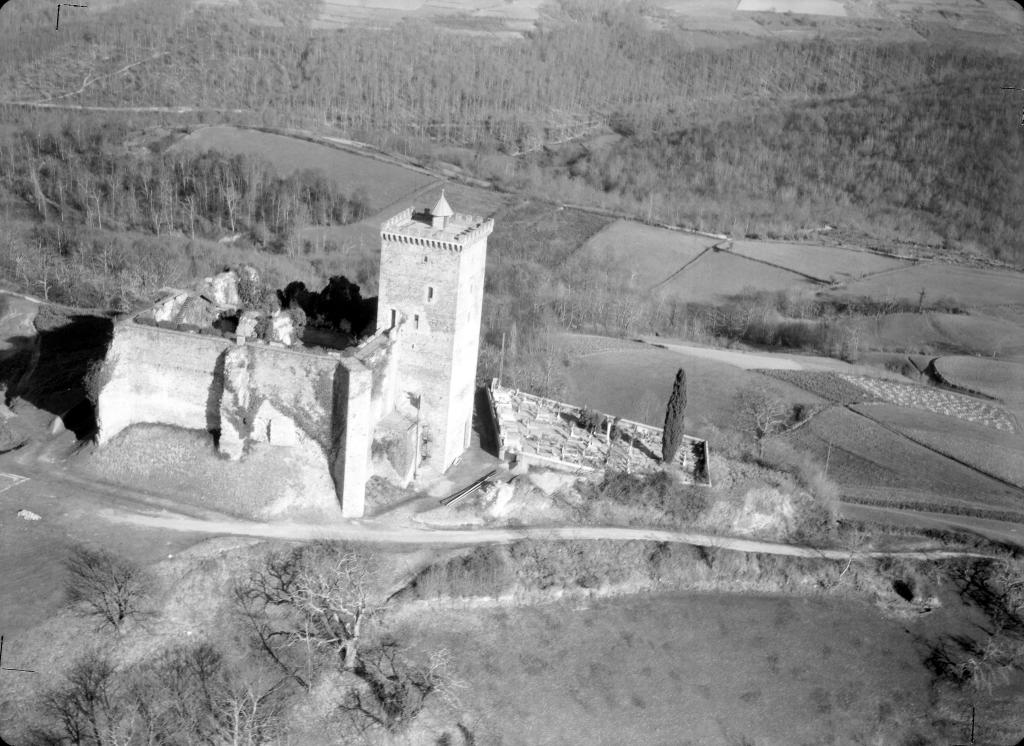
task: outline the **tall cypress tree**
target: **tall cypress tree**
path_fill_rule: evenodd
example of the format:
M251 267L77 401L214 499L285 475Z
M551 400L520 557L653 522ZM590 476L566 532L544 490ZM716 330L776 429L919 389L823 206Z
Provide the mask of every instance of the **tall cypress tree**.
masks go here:
M686 376L684 371L681 367L676 374L672 392L668 401L663 432L662 453L662 463L670 463L674 458L683 439L684 429L684 417L686 402Z

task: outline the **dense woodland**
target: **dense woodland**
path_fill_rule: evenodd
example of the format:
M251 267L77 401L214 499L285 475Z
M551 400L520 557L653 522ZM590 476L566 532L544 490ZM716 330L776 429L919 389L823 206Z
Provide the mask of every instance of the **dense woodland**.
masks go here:
M1021 58L976 50L839 40L755 41L712 49L695 49L672 21L655 31L643 4L563 2L550 5L539 28L520 41L496 42L485 37L460 36L453 54L452 35L427 22L404 21L390 29L313 30L298 25L315 4L294 7L288 24L275 28L250 23L252 8L207 8L188 12L185 2L132 4L107 13L81 13L65 19L58 34L49 25L53 11L21 3L0 15L0 43L5 61L0 86L11 100L118 106L196 107L185 118L325 128L425 158L444 145L526 154L515 174L486 172L485 160L464 164L513 189L627 210L640 216L738 234L792 236L830 224L879 245L920 243L987 254L1016 264L1024 261L1020 204L1024 179L1019 169L1024 133L1017 125L1019 102L998 87L1018 80ZM610 126L624 136L612 146L545 149L544 145ZM25 110L7 109L8 120Z
M279 177L267 163L240 155L229 157L214 152L135 155L115 152L126 137L126 129L81 122L57 132L23 132L12 144L0 146L0 183L15 195L32 204L45 221L52 211L59 222L76 222L121 230L146 230L158 235L177 230L187 235L217 238L225 232L250 232L258 244L279 251L300 225L346 224L362 218L369 206L364 195L343 195L336 183L320 172L303 171L288 177Z
M695 49L670 19L654 26L643 4L562 1L549 6L537 30L514 42L452 35L425 21L404 21L389 29L312 30L305 25L316 3L288 6L278 27L248 23L253 7L187 9L187 3L142 0L110 12L69 15L55 34L51 9L22 2L0 13L1 86L10 100L126 107L193 107L184 114L129 112L91 117L69 111L64 129L42 127L55 113L21 106L0 107L0 120L37 134L7 137L0 152L0 184L48 224L0 236L7 248L0 272L31 291L75 303L129 303L164 284L213 270L215 260L253 261L281 286L294 278L316 284L341 271L365 286L375 273L375 257L354 254L280 263L233 255L207 241L231 233L245 233L256 248L296 255L295 231L300 226L355 221L368 207L359 193L343 194L317 174L281 179L259 162L126 149L126 129L216 121L325 129L429 161L441 152L513 154L513 167L491 172L488 158L456 158L465 169L521 195L614 208L645 218L742 235L792 238L828 225L855 241L880 248L921 245L1024 264L1024 179L1018 102L998 87L1019 75L1021 58L968 49L844 40L756 41ZM819 320L788 315L787 301L749 296L717 310L632 291L616 266L571 261L571 250L599 227L529 209L502 215L489 260L482 371L497 372L502 334L506 337L506 372L521 369L522 386L552 393L558 377L543 329L567 328L622 333L661 331L709 341L718 338L809 345L825 353L849 355L857 347L836 313ZM755 328L745 321L758 315L786 321ZM604 131L614 138L561 140Z

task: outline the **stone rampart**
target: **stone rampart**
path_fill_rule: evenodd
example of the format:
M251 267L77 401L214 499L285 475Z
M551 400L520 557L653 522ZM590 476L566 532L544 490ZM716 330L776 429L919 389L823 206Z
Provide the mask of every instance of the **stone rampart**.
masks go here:
M227 339L145 326L129 321L116 326L108 357L109 378L98 398L99 443L105 443L128 426L141 423L164 424L219 433L219 449L232 459L242 458L254 441L296 447L298 429L325 452L345 516L362 516L373 426L371 410L372 372L357 359L331 355L316 355L275 346L255 343L237 345Z
M125 428L138 423L161 423L189 429L214 430L218 429L220 398L219 361L232 342L222 338L165 330L128 321L116 325L107 355L108 381L99 394L97 410L99 443L105 443Z

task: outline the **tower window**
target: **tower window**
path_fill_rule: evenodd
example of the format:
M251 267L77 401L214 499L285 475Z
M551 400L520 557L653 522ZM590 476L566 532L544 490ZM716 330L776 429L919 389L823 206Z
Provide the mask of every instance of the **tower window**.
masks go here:
M419 329L420 322L420 318L419 314L414 314L414 329Z
M423 263L428 263L428 257L429 256L425 255L423 257Z
M396 326L397 320L397 310L393 308L391 310L391 323L390 325L392 328Z
M434 288L429 286L428 285L427 292L427 302L433 302L434 298Z

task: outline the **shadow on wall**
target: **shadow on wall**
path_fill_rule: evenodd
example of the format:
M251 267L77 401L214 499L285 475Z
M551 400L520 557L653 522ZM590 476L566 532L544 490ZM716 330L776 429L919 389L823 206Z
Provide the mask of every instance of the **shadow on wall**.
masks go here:
M92 368L103 361L112 338L113 322L109 316L84 313L65 314L43 307L35 321L38 334L34 337L21 336L9 339L12 349L0 362L0 384L6 386L6 404L18 397L41 410L62 418L65 427L80 440L94 435L97 425L95 407L88 397L86 378Z
M229 350L225 349L217 358L213 373L213 379L208 393L206 407L206 429L212 435L214 449L219 449L221 429L221 416L220 412L223 395L225 362Z
M476 391L474 402L473 429L479 438L480 448L497 459L499 452L498 429L488 391L487 386L479 386Z

